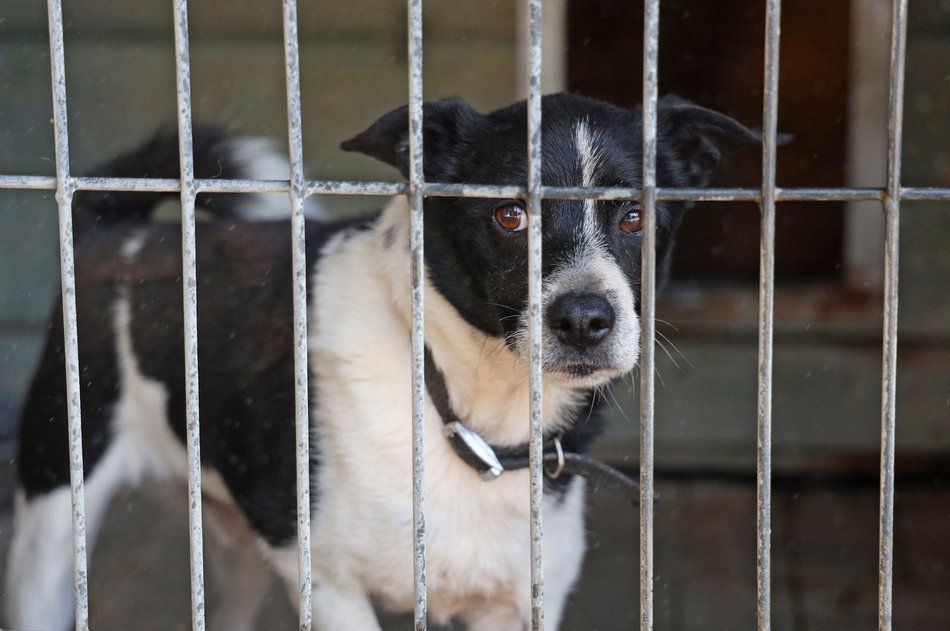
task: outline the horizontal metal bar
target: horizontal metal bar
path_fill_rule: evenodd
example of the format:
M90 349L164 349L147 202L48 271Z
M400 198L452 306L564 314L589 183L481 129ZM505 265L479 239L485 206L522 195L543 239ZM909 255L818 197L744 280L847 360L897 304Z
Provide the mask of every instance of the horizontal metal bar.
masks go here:
M433 197L463 197L486 198L499 198L508 199L527 198L528 190L526 186L510 185L494 185L460 184L427 183L425 187L425 195Z
M784 201L864 201L879 200L883 198L884 190L872 188L849 188L841 187L839 188L776 188L775 200L779 202Z
M406 183L374 182L317 181L311 181L307 183L306 192L308 196L315 194L354 195L378 195L383 196L388 195L407 194L410 186Z
M790 187L776 189L776 201L883 201L887 189L836 187L820 188ZM72 177L75 191L181 192L178 179L140 178ZM304 182L306 195L389 195L408 194L408 184L395 182L363 181L308 180ZM661 187L656 189L656 200L661 201L723 202L735 201L761 202L761 190L750 188L683 188ZM424 194L428 197L457 197L515 199L527 196L527 187L515 185L492 185L425 183ZM198 193L287 193L291 184L286 180L218 179L195 179L194 184ZM621 187L560 187L547 186L539 188L542 199L613 200L641 200L641 189ZM49 176L0 175L0 189L56 190L56 178ZM901 201L950 201L950 187L904 187L900 192Z
M12 175L0 175L0 189L42 190L56 190L56 178L52 176L34 176Z
M950 188L942 187L910 187L901 189L899 196L900 201L950 201Z

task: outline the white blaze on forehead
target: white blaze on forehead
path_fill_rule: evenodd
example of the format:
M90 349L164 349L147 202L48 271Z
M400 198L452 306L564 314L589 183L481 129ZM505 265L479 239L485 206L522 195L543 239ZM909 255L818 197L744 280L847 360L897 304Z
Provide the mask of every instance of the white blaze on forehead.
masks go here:
M580 161L582 176L582 186L591 187L595 185L595 175L600 166L601 154L597 144L597 135L590 130L587 120L583 119L576 122L574 133L576 146ZM596 211L596 200L584 200L583 234L585 243L592 244L598 241L598 235Z
M595 174L601 158L599 150L596 144L596 137L591 131L586 120L578 120L575 126L575 141L579 155L582 169L582 185L586 187L594 186L595 180Z

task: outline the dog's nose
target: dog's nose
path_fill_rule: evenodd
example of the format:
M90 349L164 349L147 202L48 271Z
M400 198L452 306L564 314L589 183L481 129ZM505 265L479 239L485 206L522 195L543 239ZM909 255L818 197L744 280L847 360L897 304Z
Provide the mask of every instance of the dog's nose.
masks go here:
M594 294L568 294L558 297L547 309L547 325L562 343L582 349L593 346L607 336L614 324L614 310L605 298Z

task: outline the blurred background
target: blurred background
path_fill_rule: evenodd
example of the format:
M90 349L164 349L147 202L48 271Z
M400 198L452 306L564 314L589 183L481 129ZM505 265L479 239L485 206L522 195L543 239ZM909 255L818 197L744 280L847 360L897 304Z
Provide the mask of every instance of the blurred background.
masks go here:
M780 629L857 629L875 626L877 589L877 474L880 441L883 220L880 203L790 202L778 206L774 409L773 622ZM658 488L655 585L658 629L753 629L755 605L755 431L759 213L756 204L706 203L693 208L682 228L671 280L658 303L656 454ZM950 358L950 203L905 202L902 206L897 412L897 468L895 622L904 629L950 629ZM890 4L884 0L785 0L782 10L779 128L795 137L778 155L778 186L885 186ZM307 0L299 3L305 168L312 178L395 181L395 170L337 146L407 99L406 10L402 0ZM83 172L175 122L175 77L171 6L162 0L65 2L66 69L72 170ZM0 548L9 534L18 411L40 352L59 281L56 207L52 192L1 190L0 212ZM194 118L285 143L287 129L280 2L193 0L190 10ZM187 545L184 496L165 488L120 497L92 564L92 611L97 628L188 628ZM761 127L764 3L745 0L664 0L661 4L659 93L674 93ZM459 95L484 112L523 97L526 36L522 3L497 0L432 0L425 3L424 75L426 99ZM642 3L617 0L556 0L544 2L545 92L567 90L633 107L641 94ZM0 174L54 175L54 156L47 21L44 3L0 0ZM950 2L914 0L909 16L902 174L904 186L950 186ZM565 629L628 629L637 617L637 514L600 497L591 501L591 555ZM597 453L617 466L637 468L638 406L634 379L613 387L609 430ZM716 186L759 186L761 155L750 147L727 158ZM384 199L329 197L323 201L332 214L354 214L380 208ZM294 627L278 589L260 628Z

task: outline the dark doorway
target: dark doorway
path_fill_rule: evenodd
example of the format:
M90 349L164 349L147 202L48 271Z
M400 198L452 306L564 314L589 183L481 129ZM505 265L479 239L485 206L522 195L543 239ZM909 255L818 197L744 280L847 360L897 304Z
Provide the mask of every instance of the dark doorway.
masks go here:
M778 152L778 186L841 186L845 182L848 30L848 2L785 1L782 8L779 129L794 134L793 142ZM751 126L761 127L764 42L764 3L741 0L665 0L661 3L659 72L660 94L673 93L728 114ZM568 4L568 87L572 91L630 107L641 102L643 3L619 0L571 0ZM701 205L688 214L680 234L673 272L675 278L755 279L758 275L759 213L755 204L712 203ZM838 276L841 268L844 204L825 202L790 202L779 204L777 218L776 275L781 278ZM760 186L761 153L745 147L725 160L715 186Z

